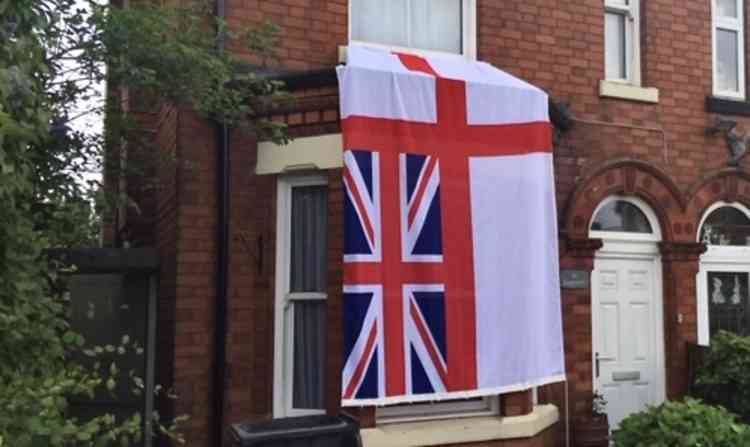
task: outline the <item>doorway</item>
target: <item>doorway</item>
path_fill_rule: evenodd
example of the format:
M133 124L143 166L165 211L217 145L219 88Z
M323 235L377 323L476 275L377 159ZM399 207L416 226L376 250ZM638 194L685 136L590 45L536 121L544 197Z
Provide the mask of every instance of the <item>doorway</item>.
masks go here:
M606 407L611 429L616 430L623 419L633 413L645 410L646 406L660 404L665 398L664 341L661 259L657 243L662 240L658 220L649 206L638 198L613 196L603 201L595 211L590 228L590 237L603 239L603 246L596 254L592 276L592 343L594 388L609 402Z

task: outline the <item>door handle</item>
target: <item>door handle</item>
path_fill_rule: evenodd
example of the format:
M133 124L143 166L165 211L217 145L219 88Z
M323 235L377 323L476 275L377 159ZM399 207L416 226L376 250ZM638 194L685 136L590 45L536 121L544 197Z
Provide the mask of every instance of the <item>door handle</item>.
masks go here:
M599 354L597 351L595 354L595 375L597 379L600 375L600 361Z

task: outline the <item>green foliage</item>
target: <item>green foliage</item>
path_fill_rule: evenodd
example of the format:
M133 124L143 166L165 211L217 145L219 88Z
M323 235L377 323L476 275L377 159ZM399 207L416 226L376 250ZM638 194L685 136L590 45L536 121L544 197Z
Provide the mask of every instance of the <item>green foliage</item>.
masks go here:
M688 398L683 402L667 402L630 416L622 421L620 430L614 432L613 438L615 447L736 447L750 444L750 427L736 421L735 416L722 408L707 405L698 400Z
M119 98L104 98L95 87L107 79L111 91L134 92L151 99L151 105L170 103L187 106L228 125L245 126L276 141L285 141L284 126L260 119L275 100L284 98L281 85L246 70L240 72L238 63L216 43L243 47L263 61L270 59L277 29L269 24L257 30L230 30L200 10L148 4L123 10L88 0L0 0L0 202L4 206L0 215L0 409L0 446L92 446L127 445L141 436L143 417L152 418L157 433L181 441L177 427L184 417L162 422L156 415L135 414L123 421L106 414L80 421L69 414L69 402L104 392L113 393L123 381L131 381L136 392L143 392L143 380L119 369L112 357L140 347L129 345L125 336L121 346L87 346L81 336L71 331L65 314L66 298L54 288L54 274L43 254L51 246L79 246L95 244L97 219L92 206L97 182L86 178L87 171L101 168L104 144L127 145L130 150L139 145L128 109ZM80 116L106 113L109 125L106 137L73 130L69 124ZM94 365L74 360L82 355L92 357Z
M745 421L750 421L750 367L750 337L743 337L722 330L711 339L711 345L705 356L703 365L697 370L696 381L698 388L698 395L707 402L720 405L739 415Z

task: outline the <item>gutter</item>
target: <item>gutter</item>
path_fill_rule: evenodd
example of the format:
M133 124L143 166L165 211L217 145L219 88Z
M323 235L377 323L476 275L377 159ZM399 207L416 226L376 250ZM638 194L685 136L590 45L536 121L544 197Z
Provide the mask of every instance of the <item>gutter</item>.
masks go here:
M225 387L227 371L226 366L226 347L228 296L229 221L230 217L230 184L231 162L229 147L229 130L227 124L216 122L217 149L217 190L218 194L217 213L217 231L216 238L217 254L215 323L214 328L214 359L212 379L213 401L213 422L212 427L213 445L218 447L223 445L225 394ZM226 15L225 0L216 0L216 17L223 21ZM225 42L223 33L218 35L217 46L219 51L224 51Z

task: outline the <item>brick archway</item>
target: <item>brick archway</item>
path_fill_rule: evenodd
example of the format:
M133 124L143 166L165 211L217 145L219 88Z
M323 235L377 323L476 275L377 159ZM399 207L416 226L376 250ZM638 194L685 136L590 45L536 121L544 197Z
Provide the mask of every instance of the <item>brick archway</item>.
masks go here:
M685 218L693 222L691 234L685 234L692 241L696 241L698 226L707 209L717 202L725 202L730 203L739 202L750 209L750 174L735 168L727 168L707 174L688 191Z
M582 180L572 195L565 210L563 227L569 238L584 239L588 237L589 223L596 208L604 199L612 195L636 196L645 201L655 211L661 227L663 241L671 241L675 237L685 233L686 229L681 217L685 208L685 202L677 187L661 170L641 161L629 159L621 159L604 164Z

